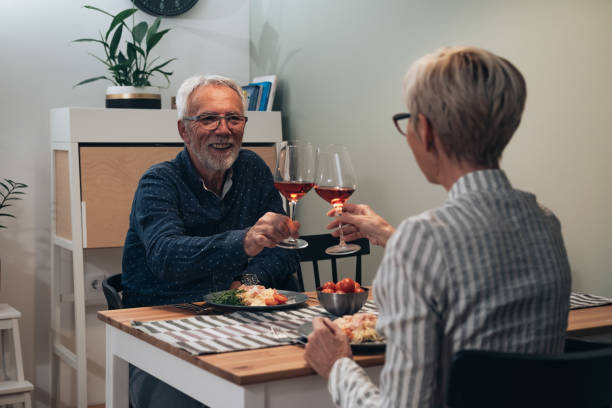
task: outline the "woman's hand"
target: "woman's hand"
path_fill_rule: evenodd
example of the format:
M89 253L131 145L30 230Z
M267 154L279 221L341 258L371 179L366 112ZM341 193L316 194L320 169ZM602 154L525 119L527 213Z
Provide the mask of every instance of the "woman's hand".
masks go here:
M387 242L391 235L395 232L395 228L389 224L386 220L373 211L369 206L362 204L355 204L345 203L342 211L342 215L335 218L327 227L329 229L337 229L331 233L335 237L339 237L338 225L342 223L342 228L345 240L350 241L364 237L366 238L374 245L385 247ZM333 218L336 214L335 209L332 209L326 214Z
M344 357L352 358L352 353L348 338L344 332L335 324L327 318L315 317L312 322L313 326L313 330L308 337L308 341L305 347L305 359L314 370L325 379L328 379L332 367L337 360Z

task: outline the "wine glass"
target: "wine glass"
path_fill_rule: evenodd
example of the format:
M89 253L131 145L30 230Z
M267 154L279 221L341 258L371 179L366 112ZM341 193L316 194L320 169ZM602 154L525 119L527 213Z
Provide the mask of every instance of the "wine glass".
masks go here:
M351 161L348 149L344 146L340 145L327 145L329 146L317 148L317 173L315 191L322 198L330 203L334 207L337 217L341 217L344 204L356 189L356 178ZM346 244L343 233L341 224L339 224L340 243L337 245L327 248L325 252L330 255L343 255L353 253L358 251L362 248L356 244Z
M288 199L289 216L293 223L294 218L294 212L297 201L305 195L314 185L314 151L311 143L300 141L284 141L277 144L277 161L274 174L274 185L284 197ZM298 239L290 237L277 244L278 247L289 249L296 249L308 247L308 242L302 239Z

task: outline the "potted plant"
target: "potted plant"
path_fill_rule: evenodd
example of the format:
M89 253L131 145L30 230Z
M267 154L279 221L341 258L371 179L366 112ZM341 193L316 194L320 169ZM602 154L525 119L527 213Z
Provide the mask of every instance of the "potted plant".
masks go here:
M22 190L28 186L23 183L15 182L8 179L4 179L4 182L0 181L0 217L7 217L16 218L15 216L7 212L6 208L12 206L11 201L20 200L22 199L18 196L25 194ZM6 229L6 226L0 224L0 229ZM0 272L1 270L1 258L0 260Z
M74 40L74 42L92 42L100 44L104 51L104 57L92 56L104 64L107 68L109 74L86 79L78 83L74 87L99 80L108 80L116 86L107 87L106 98L106 108L140 108L161 109L161 95L158 87L151 86L150 79L155 74L160 74L165 78L169 87L169 77L172 73L165 70L166 66L176 58L159 63L159 57L151 58L150 52L170 29L158 30L162 19L158 17L150 26L145 21L135 24L133 15L137 12L137 8L129 8L114 15L96 7L86 5L85 8L100 12L112 18L110 25L105 33L100 32L100 39L84 38ZM133 17L131 27L125 22L129 17ZM127 35L122 48L122 37L127 31Z
M4 178L4 182L0 181L0 217L8 217L15 218L15 216L6 212L5 208L12 206L11 201L18 200L22 199L18 196L25 194L22 190L28 186L24 183L14 182L13 180L5 179ZM7 227L0 224L0 229L6 229Z

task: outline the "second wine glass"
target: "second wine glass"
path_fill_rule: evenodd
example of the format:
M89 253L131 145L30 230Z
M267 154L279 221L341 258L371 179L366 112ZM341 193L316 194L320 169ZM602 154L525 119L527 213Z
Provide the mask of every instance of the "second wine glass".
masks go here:
M337 217L341 217L344 204L353 193L357 186L355 173L351 161L348 149L344 146L340 145L329 145L317 148L316 171L317 174L315 190L319 196L330 203L334 207ZM341 224L339 224L340 243L337 245L327 248L325 252L330 255L341 255L350 254L358 251L362 248L356 244L346 244L343 233Z
M285 141L278 144L277 149L277 161L274 176L274 185L281 194L287 198L288 203L289 217L293 223L294 217L295 206L298 200L304 196L314 185L314 151L311 143L300 141ZM277 244L277 246L288 249L296 249L308 247L308 242L302 239L298 239L290 237Z

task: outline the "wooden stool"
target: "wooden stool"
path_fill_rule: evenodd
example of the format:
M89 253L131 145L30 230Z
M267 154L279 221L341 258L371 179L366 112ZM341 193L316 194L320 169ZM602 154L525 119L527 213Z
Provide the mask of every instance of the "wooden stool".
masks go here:
M31 393L34 388L32 384L24 379L22 355L19 330L19 320L21 313L7 304L0 304L0 334L2 342L2 361L3 369L2 378L0 378L0 405L23 403L26 408L31 408ZM14 370L9 368L8 360L14 360ZM13 350L7 349L7 343L12 343ZM5 343L5 339L10 340Z

